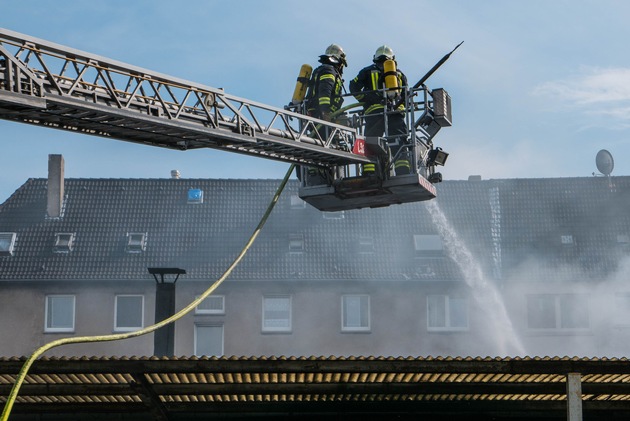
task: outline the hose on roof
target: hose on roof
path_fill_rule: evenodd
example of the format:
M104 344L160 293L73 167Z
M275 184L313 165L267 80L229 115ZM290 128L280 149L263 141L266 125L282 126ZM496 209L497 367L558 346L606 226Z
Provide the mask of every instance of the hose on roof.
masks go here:
M284 177L275 194L268 206L266 211L244 247L236 258L219 279L218 279L196 299L187 306L168 318L157 323L137 331L120 334L115 334L96 336L73 337L60 339L47 343L36 350L24 363L15 381L5 405L1 416L0 421L8 421L13 405L19 393L21 387L31 366L37 358L50 349L63 345L69 344L112 341L127 339L144 335L150 333L179 319L191 311L220 286L225 279L230 275L233 270L240 262L254 242L261 231L286 185L295 167L293 163Z

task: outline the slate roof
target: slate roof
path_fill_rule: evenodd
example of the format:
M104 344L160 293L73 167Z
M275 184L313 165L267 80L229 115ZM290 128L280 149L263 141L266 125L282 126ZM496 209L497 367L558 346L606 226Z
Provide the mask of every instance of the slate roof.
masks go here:
M453 248L443 230L431 217L437 206L488 276L510 279L513 271L529 257L542 259L547 267L561 267L573 275L603 276L615 269L628 244L623 241L630 232L630 177L590 177L582 178L445 181L437 185L438 197L435 201L391 206L386 208L354 210L328 216L309 206L293 208L291 197L298 194L297 180L290 181L257 241L229 279L236 280L442 280L459 280L463 275L450 257L418 257L414 247L414 234L439 234L445 241L445 247ZM0 280L151 280L147 267L178 267L187 270L186 280L205 280L219 277L246 243L279 185L279 180L185 179L66 179L64 212L60 219L46 218L46 179L29 179L0 208L0 232L15 232L17 236L13 255L0 257ZM53 253L55 233L76 233L75 248L69 253ZM146 251L130 254L125 249L129 232L147 233ZM304 238L304 252L289 252L289 240L293 234ZM190 188L203 190L204 204L186 203ZM373 252L361 252L359 242L374 239ZM563 245L569 235L573 241Z

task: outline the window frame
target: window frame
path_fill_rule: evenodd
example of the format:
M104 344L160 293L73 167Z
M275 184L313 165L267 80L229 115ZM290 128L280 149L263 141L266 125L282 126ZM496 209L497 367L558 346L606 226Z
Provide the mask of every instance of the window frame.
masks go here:
M210 295L203 300L202 300L200 304L195 307L195 315L225 315L225 295ZM200 308L200 305L210 299L221 299L221 309L206 309ZM200 298L198 294L195 298L196 299Z
M341 333L367 333L371 332L371 299L369 294L343 294L341 297ZM366 305L365 314L366 312L365 318L367 322L367 326L348 326L347 308L348 304L346 300L350 298L359 298L359 316L360 323L362 323L363 317L363 306ZM361 302L365 297L366 303Z
M292 295L278 295L264 295L262 298L262 307L261 328L262 333L292 333ZM288 326L267 326L266 323L269 320L286 320L284 319L267 319L266 317L267 309L266 305L267 301L272 299L284 299L288 300L288 319L287 317Z
M338 220L345 219L345 212L346 211L343 210L339 211L322 211L323 219L332 220Z
M290 233L288 239L288 250L289 254L293 254L297 255L305 253L305 237L303 233ZM299 249L297 246L295 245L299 245Z
M444 257L444 240L439 234L413 234L413 243L415 255L416 258L440 258ZM423 243L427 245L423 247Z
M6 249L1 247L0 252L0 257L7 256L13 256L15 245L17 238L17 233L15 232L0 232L0 238L3 237L7 238L7 245Z
M44 333L71 333L75 332L76 322L76 295L72 294L47 294L45 297L44 322ZM72 326L58 327L50 326L51 322L49 315L53 315L49 312L54 311L54 306L51 310L50 307L53 303L49 302L53 299L58 299L62 298L72 298Z
M375 253L375 240L374 236L368 235L360 235L357 240L357 246L358 254L363 255L371 255Z
M571 333L583 333L590 332L591 328L591 317L590 304L588 294L582 293L544 293L540 294L526 294L526 305L527 331L534 333L543 333L550 332L555 334L560 332ZM545 327L532 327L530 321L530 314L531 310L530 305L530 299L535 298L543 299L543 298L553 298L553 326ZM565 311L572 309L566 308L562 304L584 304L586 311L586 326L579 326L575 327L563 325L567 322L573 321L571 318L564 320ZM572 297L575 299L568 301L562 301ZM577 299L584 300L582 303L576 301Z
M204 192L202 189L198 188L189 188L187 194L187 204L194 205L203 204L204 202Z
M145 323L144 317L145 309L145 298L143 294L116 294L114 302L114 326L113 330L116 332L131 332L139 330L143 328ZM124 298L135 297L141 297L140 309L141 313L140 315L141 319L141 326L119 326L118 323L118 299L122 297Z
M52 250L56 253L66 254L71 252L74 248L74 244L76 240L76 232L59 232L55 234L55 242Z
M142 253L146 250L147 238L147 232L127 232L127 242L126 249L127 253L134 254ZM139 241L135 240L139 237Z
M630 292L618 292L613 295L614 303L614 326L624 328L630 327ZM621 303L622 298L624 301L622 307Z
M469 298L465 296L455 296L447 294L427 294L426 299L426 324L428 332L466 332L470 330L470 307ZM431 326L431 304L430 300L437 297L442 297L444 300L444 326ZM451 309L452 303L457 300L461 300L464 304L465 318L465 326L453 326L453 322L451 318L452 313Z
M300 198L298 194L291 194L290 197L289 201L290 209L305 209L306 207L306 202L302 199Z
M225 328L223 323L215 323L197 322L194 324L193 343L193 352L196 357L222 357L225 353ZM220 355L213 355L203 354L198 352L199 340L199 333L198 328L221 328L221 341L220 345L221 351Z

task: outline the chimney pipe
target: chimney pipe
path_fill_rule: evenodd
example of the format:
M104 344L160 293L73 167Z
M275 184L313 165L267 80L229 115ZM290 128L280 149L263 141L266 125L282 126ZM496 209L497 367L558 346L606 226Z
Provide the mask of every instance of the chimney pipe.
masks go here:
M51 218L59 218L61 215L62 206L64 194L64 160L62 155L49 154L48 159L48 175L47 198L47 215Z
M156 282L155 322L157 323L169 318L175 314L176 289L175 285L180 275L187 273L184 269L176 268L157 268L151 267L147 269L153 276ZM164 356L169 357L174 356L175 340L175 328L173 322L156 330L154 334L154 355L160 357ZM173 282L166 282L167 275L175 275Z

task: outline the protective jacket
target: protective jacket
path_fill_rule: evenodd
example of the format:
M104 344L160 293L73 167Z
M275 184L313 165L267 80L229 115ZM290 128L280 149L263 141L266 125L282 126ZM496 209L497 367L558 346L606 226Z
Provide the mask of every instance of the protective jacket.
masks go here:
M355 78L350 81L349 87L352 94L359 102L363 103L364 114L372 114L383 111L386 101L383 94L383 90L385 86L385 79L383 70L375 64L373 64L362 69ZM407 77L398 69L397 74L399 86L407 86ZM404 100L397 109L404 112Z
M313 71L306 97L307 101L307 107L309 115L319 118L326 117L340 109L343 102L342 92L343 80L340 72L337 67L330 64L322 64Z
M396 175L410 174L411 170L410 161L406 153L398 154L402 144L406 141L408 132L405 121L405 105L404 97L393 98L389 100L391 104L401 103L396 110L401 112L387 113L387 129L385 126L384 109L388 102L383 90L385 86L385 77L383 69L374 63L362 69L356 77L350 81L349 87L352 94L359 102L363 103L363 108L365 119L365 125L364 132L365 136L382 136L386 132L390 149L393 157L395 157L394 167ZM362 169L363 175L373 174L376 169L375 164L363 164ZM407 79L401 71L397 70L398 86L407 87Z

